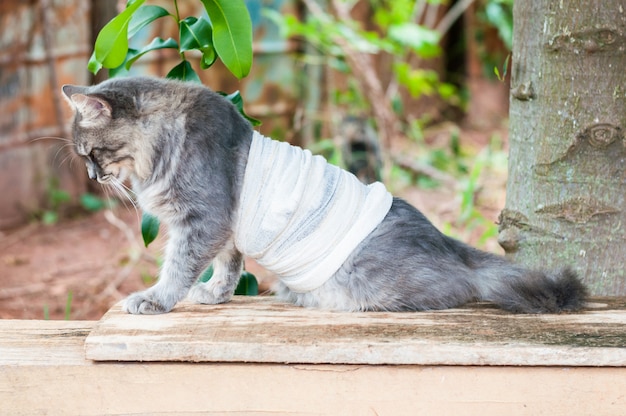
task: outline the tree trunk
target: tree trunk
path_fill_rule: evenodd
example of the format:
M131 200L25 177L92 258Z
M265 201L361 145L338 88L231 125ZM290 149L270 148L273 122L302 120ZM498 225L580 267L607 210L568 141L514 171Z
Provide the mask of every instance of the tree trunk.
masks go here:
M501 215L499 241L513 261L537 268L559 268L570 264L578 271L594 295L626 295L626 240L624 227L626 223L626 137L626 5L623 0L537 0L514 2L514 33L510 106L510 162L506 206Z

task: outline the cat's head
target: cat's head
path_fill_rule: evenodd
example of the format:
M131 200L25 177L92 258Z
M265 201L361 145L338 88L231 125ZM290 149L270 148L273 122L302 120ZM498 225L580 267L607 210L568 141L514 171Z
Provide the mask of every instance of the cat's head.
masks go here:
M133 174L140 178L149 176L151 165L150 149L143 145L146 134L141 122L141 116L132 90L113 83L106 83L95 86L87 87L83 86L65 85L62 88L63 93L75 111L72 134L75 152L85 160L89 177L101 183L107 183L115 179L122 181Z

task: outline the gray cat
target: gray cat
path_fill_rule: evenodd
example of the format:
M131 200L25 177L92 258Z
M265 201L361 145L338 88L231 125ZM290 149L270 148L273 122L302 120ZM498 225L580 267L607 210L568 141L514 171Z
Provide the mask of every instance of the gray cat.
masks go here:
M168 227L169 239L159 280L152 288L129 295L123 306L128 313L155 314L168 312L184 297L206 305L230 301L242 270L243 255L252 257L279 277L277 295L298 305L348 311L394 311L444 309L478 300L491 302L508 311L523 313L550 313L582 309L587 291L575 273L567 268L555 273L527 270L498 256L475 249L440 233L417 209L388 193L382 184L363 185L352 175L299 148L258 135L228 100L199 84L132 76L113 79L91 87L63 86L63 92L76 111L72 132L76 153L85 160L90 179L119 187L129 178L140 207L158 217ZM196 283L200 273L212 262L214 276L208 283Z

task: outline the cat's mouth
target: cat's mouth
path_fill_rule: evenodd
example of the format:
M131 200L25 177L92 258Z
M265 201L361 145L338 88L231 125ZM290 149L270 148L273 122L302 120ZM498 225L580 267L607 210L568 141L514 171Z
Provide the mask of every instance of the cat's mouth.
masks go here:
M112 182L123 182L128 177L129 171L122 167L118 169L113 169L112 173L111 171L107 172L96 173L96 177L91 179L95 179L101 184L109 184Z

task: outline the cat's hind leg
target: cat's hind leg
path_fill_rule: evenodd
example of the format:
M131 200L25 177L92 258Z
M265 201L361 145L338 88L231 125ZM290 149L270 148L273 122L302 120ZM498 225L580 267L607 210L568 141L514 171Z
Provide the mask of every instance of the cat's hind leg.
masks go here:
M188 299L201 304L214 304L225 303L231 300L241 275L243 268L243 256L231 242L215 257L213 264L213 274L210 280L206 282L199 282L192 287L188 295Z

